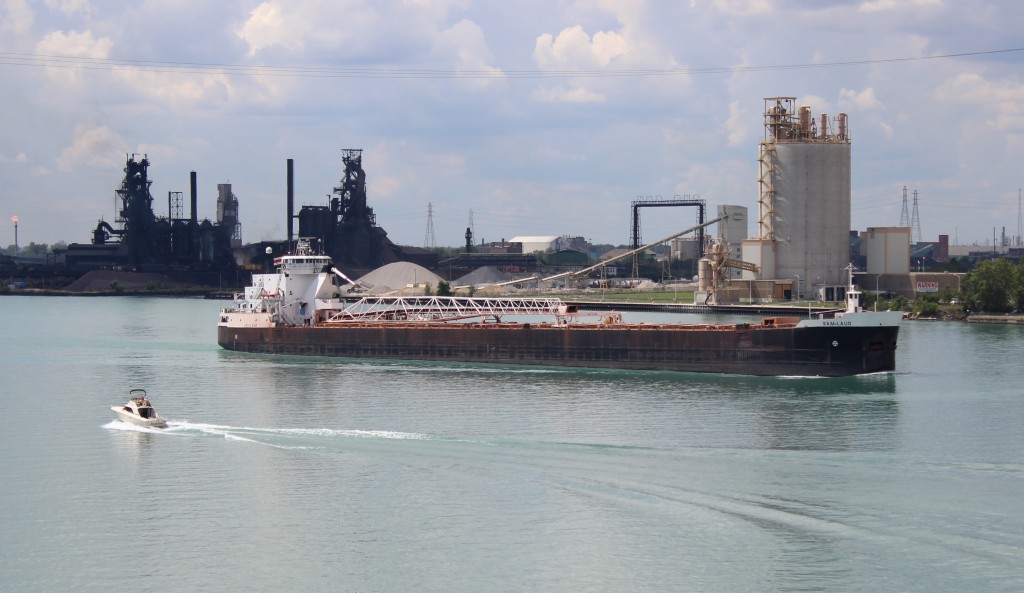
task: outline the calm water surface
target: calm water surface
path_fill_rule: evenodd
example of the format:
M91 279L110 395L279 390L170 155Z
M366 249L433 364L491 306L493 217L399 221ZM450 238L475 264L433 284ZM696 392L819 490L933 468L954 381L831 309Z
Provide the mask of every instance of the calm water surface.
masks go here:
M1024 591L1024 327L907 322L901 331L897 374L842 379L759 378L272 357L224 352L215 343L216 314L223 302L184 299L2 297L0 309L0 591L345 591L349 592L678 591L958 591ZM161 432L127 428L109 412L134 387L144 387L172 427Z

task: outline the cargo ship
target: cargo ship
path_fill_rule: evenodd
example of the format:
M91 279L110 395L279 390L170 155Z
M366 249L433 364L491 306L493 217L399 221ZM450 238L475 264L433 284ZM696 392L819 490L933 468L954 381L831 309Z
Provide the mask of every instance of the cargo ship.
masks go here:
M628 323L617 313L585 312L556 298L488 298L425 296L352 296L350 291L359 285L335 267L328 256L314 253L307 242L300 241L294 253L274 259L275 273L253 274L253 284L235 296L233 305L220 311L217 343L226 350L265 354L482 363L779 376L846 376L895 370L895 356L901 313L863 311L859 304L860 294L850 282L846 309L820 318L768 317L757 323Z

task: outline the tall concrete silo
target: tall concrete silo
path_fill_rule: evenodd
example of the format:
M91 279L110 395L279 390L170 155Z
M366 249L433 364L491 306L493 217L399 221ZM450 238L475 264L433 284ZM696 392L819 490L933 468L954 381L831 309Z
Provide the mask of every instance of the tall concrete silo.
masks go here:
M847 277L844 269L849 263L851 148L845 112L833 120L823 113L816 121L807 105L796 108L796 97L765 98L764 122L766 134L759 151L760 177L758 239L743 242L744 259L759 264L763 279L794 280L803 295L818 293L830 300L842 298L835 287L845 287Z

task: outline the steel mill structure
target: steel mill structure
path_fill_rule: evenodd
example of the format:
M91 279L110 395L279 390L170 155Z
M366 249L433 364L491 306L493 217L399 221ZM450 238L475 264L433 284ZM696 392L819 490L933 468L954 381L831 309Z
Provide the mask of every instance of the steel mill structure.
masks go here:
M295 215L294 178L294 161L287 159L287 242L280 252L290 252L297 238L315 239L327 255L350 271L365 273L380 266L399 261L410 261L428 267L437 266L437 254L424 249L398 246L389 239L386 231L377 224L375 215L367 200L366 174L362 164L362 149L342 149L343 174L339 186L335 187L327 205L304 205ZM297 237L293 233L295 220L299 221Z
M88 244L71 243L64 257L69 268L82 271L100 268L142 272L174 273L197 283L216 284L223 273L236 271L236 263L232 252L233 240L240 244L240 225L238 219L238 201L231 192L230 184L219 185L218 220L214 222L198 219L196 172L190 172L190 212L187 218L181 214L181 192L168 192L168 217L160 217L154 211L154 199L150 191L152 182L148 175L149 161L146 155L133 154L126 157L123 181L115 192L118 201L114 225L101 219L92 232L92 241Z

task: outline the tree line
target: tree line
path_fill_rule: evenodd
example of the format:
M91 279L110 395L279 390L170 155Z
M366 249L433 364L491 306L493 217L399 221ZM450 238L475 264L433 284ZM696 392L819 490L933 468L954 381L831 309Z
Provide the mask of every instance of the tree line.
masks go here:
M55 250L66 249L68 245L64 242L60 241L51 245L44 243L39 243L31 242L27 245L20 245L17 249L17 255L20 257L36 257L43 258ZM0 250L0 254L6 255L11 257L15 256L15 245L12 244Z
M1024 310L1024 261L1015 264L1005 259L982 261L961 280L961 293L963 304L968 311L981 311L999 313Z

